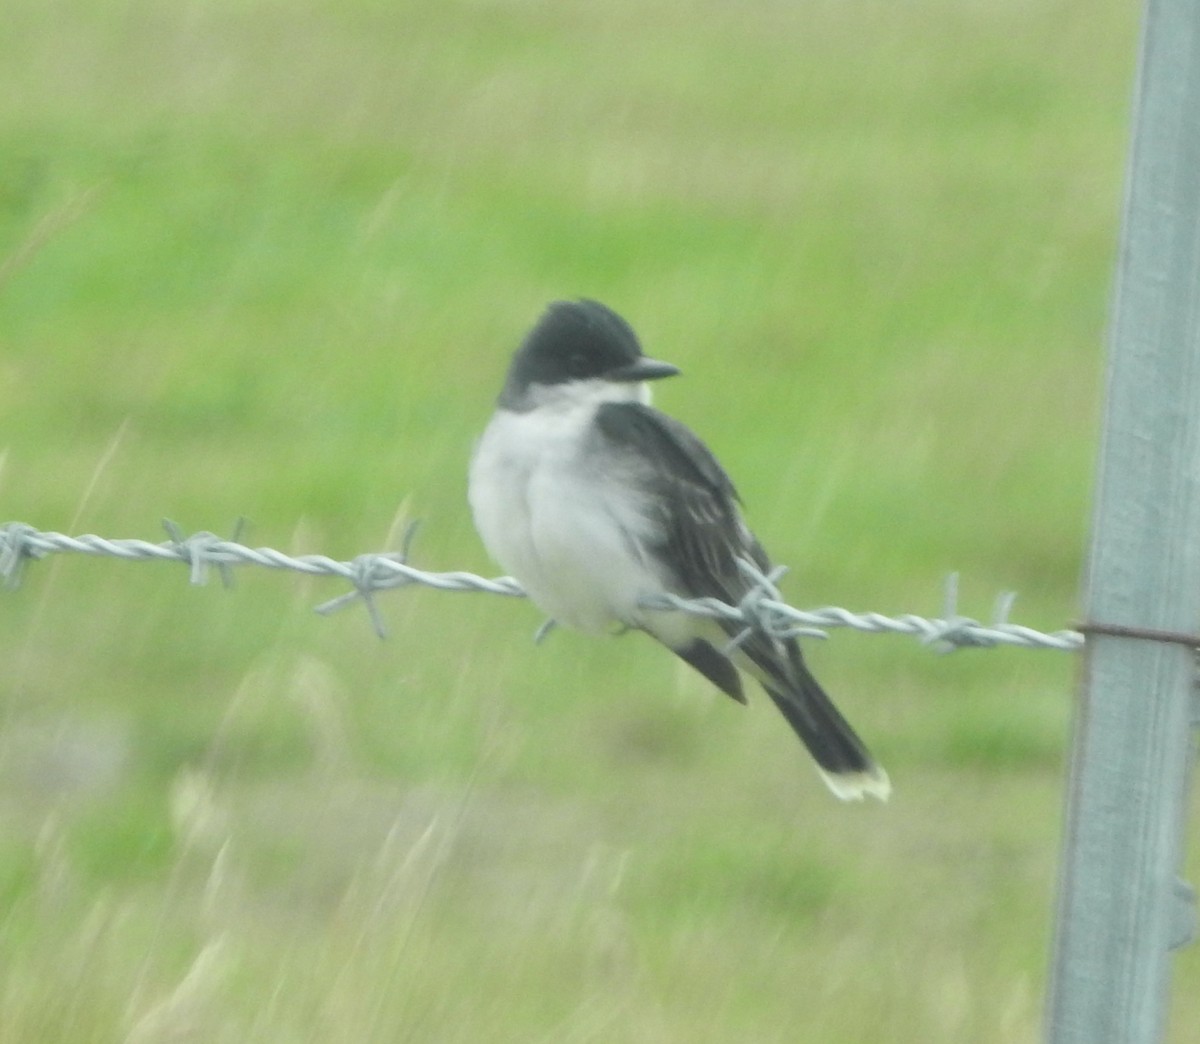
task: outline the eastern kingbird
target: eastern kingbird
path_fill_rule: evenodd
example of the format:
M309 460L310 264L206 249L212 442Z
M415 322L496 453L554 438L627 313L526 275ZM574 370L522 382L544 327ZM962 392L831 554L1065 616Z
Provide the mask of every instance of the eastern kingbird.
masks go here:
M795 639L775 637L758 628L735 644L744 624L724 623L679 611L647 608L643 602L665 592L685 598L711 597L736 605L753 586L737 563L746 558L766 574L771 568L766 554L743 520L735 487L707 447L682 423L652 408L646 382L679 374L677 367L645 356L630 324L595 300L552 303L514 354L496 411L475 449L469 474L469 499L478 532L492 557L522 584L532 601L558 625L593 633L624 629L641 630L658 640L732 698L745 704L739 669L757 679L810 752L832 792L843 800L889 796L889 779L808 670Z

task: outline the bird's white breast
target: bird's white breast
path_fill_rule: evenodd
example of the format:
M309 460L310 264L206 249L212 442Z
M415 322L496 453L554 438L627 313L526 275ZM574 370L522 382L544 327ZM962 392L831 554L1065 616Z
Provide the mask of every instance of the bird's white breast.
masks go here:
M587 631L604 631L615 623L636 624L640 617L639 598L661 587L654 564L646 553L647 542L654 539L658 524L648 510L647 495L636 484L636 475L617 458L597 457L588 436L599 401L595 396L565 395L527 412L497 411L481 438L470 467L469 498L477 528L487 549L505 571L516 577L539 607L561 625Z

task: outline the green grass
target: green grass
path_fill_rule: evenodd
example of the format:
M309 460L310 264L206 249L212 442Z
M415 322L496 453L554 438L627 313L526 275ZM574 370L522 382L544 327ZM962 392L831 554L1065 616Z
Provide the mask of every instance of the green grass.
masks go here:
M422 517L418 565L490 572L464 507L465 463L515 343L549 298L586 294L613 303L685 377L659 388L658 403L701 429L732 472L795 604L938 613L944 573L960 570L965 612L985 616L997 591L1019 590L1018 619L1050 629L1073 620L1097 430L1102 344L1127 129L1136 12L1120 4L820 3L547 2L191 4L10 0L0 47L0 515L49 529L154 538L160 517L222 533L246 515L252 543L345 557L392 543L403 518ZM902 639L840 634L811 651L815 667L888 767L897 791L889 807L846 808L831 800L764 699L738 709L635 635L614 644L561 633L534 649L535 612L520 602L413 590L380 598L392 635L378 643L360 611L322 620L310 608L341 590L333 583L243 570L233 591L189 588L181 568L64 558L32 565L22 589L0 599L4 718L0 742L0 1040L43 1041L1030 1041L1039 1036L1074 664L1062 654L1006 651L938 657ZM1200 1004L1182 987L1173 996L1172 1041L1195 1038Z

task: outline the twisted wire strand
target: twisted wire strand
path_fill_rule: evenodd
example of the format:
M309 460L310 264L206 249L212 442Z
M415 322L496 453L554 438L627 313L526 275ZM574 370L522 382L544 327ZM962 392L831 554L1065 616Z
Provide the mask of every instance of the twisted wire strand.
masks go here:
M366 553L344 562L320 554L292 555L267 547L252 548L239 542L240 522L230 540L206 531L188 535L169 521L163 523L170 539L159 543L129 538L110 539L93 534L72 536L15 522L0 525L0 581L9 590L18 586L28 563L51 554L70 553L112 557L128 561L175 561L188 565L191 584L205 584L213 567L227 586L232 584L234 566L257 566L306 574L335 576L351 584L353 590L316 606L316 611L327 615L361 599L365 604L377 633L384 635L383 623L373 598L376 592L416 584L444 591L477 592L524 598L525 592L513 577L486 578L465 571L429 572L410 565L407 560L414 529L409 527L400 552ZM803 611L785 603L775 584L785 571L781 566L765 576L750 562L741 562L751 586L747 595L735 606L710 598L687 599L663 593L644 600L645 608L673 609L744 625L730 643L735 646L756 630L778 636L795 635L823 638L829 629L849 628L872 634L891 633L911 636L939 651L1004 645L1065 651L1081 649L1085 635L1072 629L1046 633L1007 620L1015 597L1009 592L999 598L990 624L957 614L957 576L948 577L942 618L851 611L834 605ZM537 634L543 638L550 628L544 624Z

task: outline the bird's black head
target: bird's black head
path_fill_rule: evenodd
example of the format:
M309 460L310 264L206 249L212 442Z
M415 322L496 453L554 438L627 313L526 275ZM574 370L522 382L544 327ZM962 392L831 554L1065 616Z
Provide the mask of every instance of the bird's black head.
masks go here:
M523 408L528 402L530 389L536 385L551 386L591 380L630 384L667 377L679 373L677 367L644 356L636 334L623 318L603 304L585 299L572 302L561 301L552 303L526 337L513 358L500 403L509 408Z

